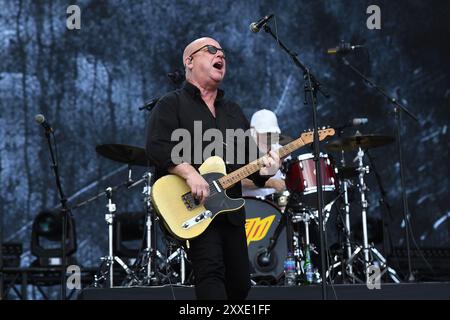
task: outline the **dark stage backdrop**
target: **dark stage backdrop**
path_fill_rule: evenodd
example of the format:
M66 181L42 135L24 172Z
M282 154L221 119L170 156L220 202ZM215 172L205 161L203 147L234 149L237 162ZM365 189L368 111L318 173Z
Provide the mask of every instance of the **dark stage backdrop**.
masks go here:
M405 115L402 129L407 192L414 236L418 246L450 247L450 222L448 152L449 147L448 130L450 87L449 47L448 43L450 7L447 1L324 1L310 0L260 1L76 1L81 9L81 30L66 29L66 8L75 1L53 1L0 0L0 213L4 223L4 240L24 243L23 265L28 265L32 259L29 248L32 221L39 211L46 208L56 208L59 203L42 128L35 123L34 116L41 112L54 127L57 138L63 189L73 205L125 180L128 173L123 165L101 157L94 152L96 144L117 143L143 146L147 112L137 110L143 102L174 89L166 74L182 66L181 56L185 45L197 37L208 35L217 39L227 51L228 72L223 86L227 96L239 102L248 117L261 107L276 111L283 133L293 136L312 126L311 106L304 106L303 76L269 36L263 32L252 34L247 26L268 13L275 13L278 35L317 76L331 95L330 99L319 98L320 124L336 126L356 117L369 117L370 124L358 129L363 133L394 135L395 125L392 105L370 88L336 58L325 54L325 49L337 45L341 39L368 47L347 58L382 86L421 120L417 124ZM391 215L379 204L380 191L373 173L368 176L370 210L369 217L375 219L386 218L394 246L404 246L398 156L395 144L371 151L391 208ZM84 266L95 266L107 251L106 201L102 198L73 212L77 227L78 247L77 258ZM116 193L115 200L119 213L144 210L140 187ZM366 7L375 3L381 7L381 30L368 30ZM358 223L359 205L355 197L352 215ZM137 180L145 169L140 168L133 173ZM351 162L355 154L351 152L346 160ZM354 134L356 129L349 129L347 134Z

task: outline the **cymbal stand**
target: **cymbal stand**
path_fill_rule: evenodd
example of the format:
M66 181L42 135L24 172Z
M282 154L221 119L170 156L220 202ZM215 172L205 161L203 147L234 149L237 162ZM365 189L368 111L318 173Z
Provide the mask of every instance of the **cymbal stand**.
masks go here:
M364 151L359 147L357 157L355 157L354 162L358 162L359 180L359 190L361 198L361 204L362 208L361 212L362 216L363 243L362 249L364 256L364 268L366 276L366 281L367 279L369 267L371 263L369 255L370 248L368 242L367 219L367 213L368 203L366 199L366 193L367 187L364 181L364 175L369 173L369 166L364 167L363 160L364 155ZM349 259L348 263L351 263L352 259Z
M367 221L367 213L368 203L366 197L366 190L368 189L364 181L364 175L370 172L369 166L364 166L363 159L365 154L361 147L359 147L357 156L355 157L354 162L358 162L359 180L359 190L361 198L361 204L362 208L361 212L362 216L363 243L362 247L358 247L353 253L351 257L348 259L347 264L351 265L356 256L362 251L364 256L364 273L366 277L366 283L370 282L369 276L370 270L369 268L373 265L377 265L380 269L384 269L379 277L387 271L394 282L399 283L400 280L396 272L386 264L386 260L377 249L372 246L369 246L368 240ZM373 260L374 256L377 259L375 264Z
M180 274L176 273L173 274L177 277L179 276L180 281L179 284L184 285L186 284L186 266L187 256L185 251L183 247L181 246L180 246L168 257L167 258L164 265L162 266L167 266L171 264L171 262L175 260L175 261L179 263L180 267ZM170 274L167 276L170 277Z
M293 214L291 220L293 224L297 224L303 222L304 226L305 234L304 232L305 248L310 245L309 228L310 221L315 218L314 213L310 210L305 208L302 212ZM304 271L301 262L303 257L303 253L302 249L300 245L300 240L297 232L293 232L292 240L294 249L294 258L295 256L297 275L300 276Z
M144 174L143 179L145 184L143 190L145 204L146 210L146 248L142 251L144 252L142 261L144 262L145 270L145 274L144 279L142 283L144 285L150 285L159 283L160 281L156 268L156 258L161 258L162 256L157 250L157 239L155 229L155 224L159 218L153 216L153 209L151 201L152 181L152 172L148 172Z
M347 257L347 261L349 261L352 255L352 249L350 239L351 235L350 212L350 204L348 196L349 181L347 179L343 179L343 190L344 200L345 222L344 226L345 228L345 246ZM352 278L353 274L353 267L351 263L347 263L346 267L346 271ZM345 154L343 149L342 154L341 163L342 167L345 167Z
M114 256L113 247L113 225L115 216L116 206L112 201L112 196L113 188L109 187L105 190L105 194L108 200L107 209L108 207L108 212L105 216L105 220L108 226L108 256L102 257L101 260L103 261L99 269L99 273L94 276L94 286L99 288L99 283L107 279L107 276L109 276L109 286L110 288L114 287L114 262L118 263L134 281L137 281L134 272L122 261L120 257Z

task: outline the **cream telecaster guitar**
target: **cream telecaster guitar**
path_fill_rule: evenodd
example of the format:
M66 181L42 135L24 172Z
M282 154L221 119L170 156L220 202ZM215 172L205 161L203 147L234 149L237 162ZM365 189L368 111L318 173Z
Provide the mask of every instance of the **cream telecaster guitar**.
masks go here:
M263 165L262 158L256 160L226 175L225 162L219 157L214 156L207 159L199 168L199 172L210 185L210 195L204 205L199 205L198 202L192 195L189 188L184 179L176 175L167 175L157 180L152 187L152 200L154 207L164 223L169 232L177 238L185 240L195 238L204 232L212 221L218 214L225 213L233 214L233 212L243 207L245 203L244 199L232 199L227 196L226 190L243 179L260 170ZM313 132L309 131L301 135L301 137L282 147L278 150L280 158L284 157L303 146L313 142ZM333 128L319 130L319 138L322 140L329 136L333 136L335 132Z

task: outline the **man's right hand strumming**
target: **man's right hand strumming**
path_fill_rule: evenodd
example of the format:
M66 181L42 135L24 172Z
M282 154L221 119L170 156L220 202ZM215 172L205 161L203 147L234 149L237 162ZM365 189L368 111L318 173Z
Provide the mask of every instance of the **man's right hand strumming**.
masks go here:
M187 184L191 190L193 197L199 201L203 205L206 201L209 195L209 186L208 182L204 179L194 167L187 163L183 163L174 167L173 167L168 170L171 174L175 174L185 179Z

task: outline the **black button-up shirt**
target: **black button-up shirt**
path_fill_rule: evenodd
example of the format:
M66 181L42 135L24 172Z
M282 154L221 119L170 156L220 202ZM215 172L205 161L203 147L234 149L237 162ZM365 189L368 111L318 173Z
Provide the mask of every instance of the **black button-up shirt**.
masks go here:
M172 149L181 141L171 141L173 131L180 128L186 129L191 138L190 144L191 150L190 162L185 160L197 169L205 159L203 158L203 151L212 141L203 141L203 133L209 129L218 129L222 133L223 141L222 156L230 156L226 149L227 145L226 129L241 129L245 131L249 129L249 123L238 104L224 98L224 92L219 88L215 102L215 118L201 97L200 90L192 84L186 81L181 88L167 94L159 100L148 120L146 131L146 153L151 162L156 168L156 178L168 174L168 168L175 165L172 158ZM232 154L230 159L226 158L228 173L244 166L237 161L236 154ZM268 178L255 173L249 177L257 186L263 186ZM238 183L226 192L231 197L241 197L241 184ZM250 136L245 142L245 163L252 161L255 157L250 158L248 151L254 141ZM201 132L194 133L194 121L201 121ZM234 138L234 153L242 146ZM203 159L196 158L195 153L199 154L199 148ZM187 155L183 153L183 158L188 159Z

